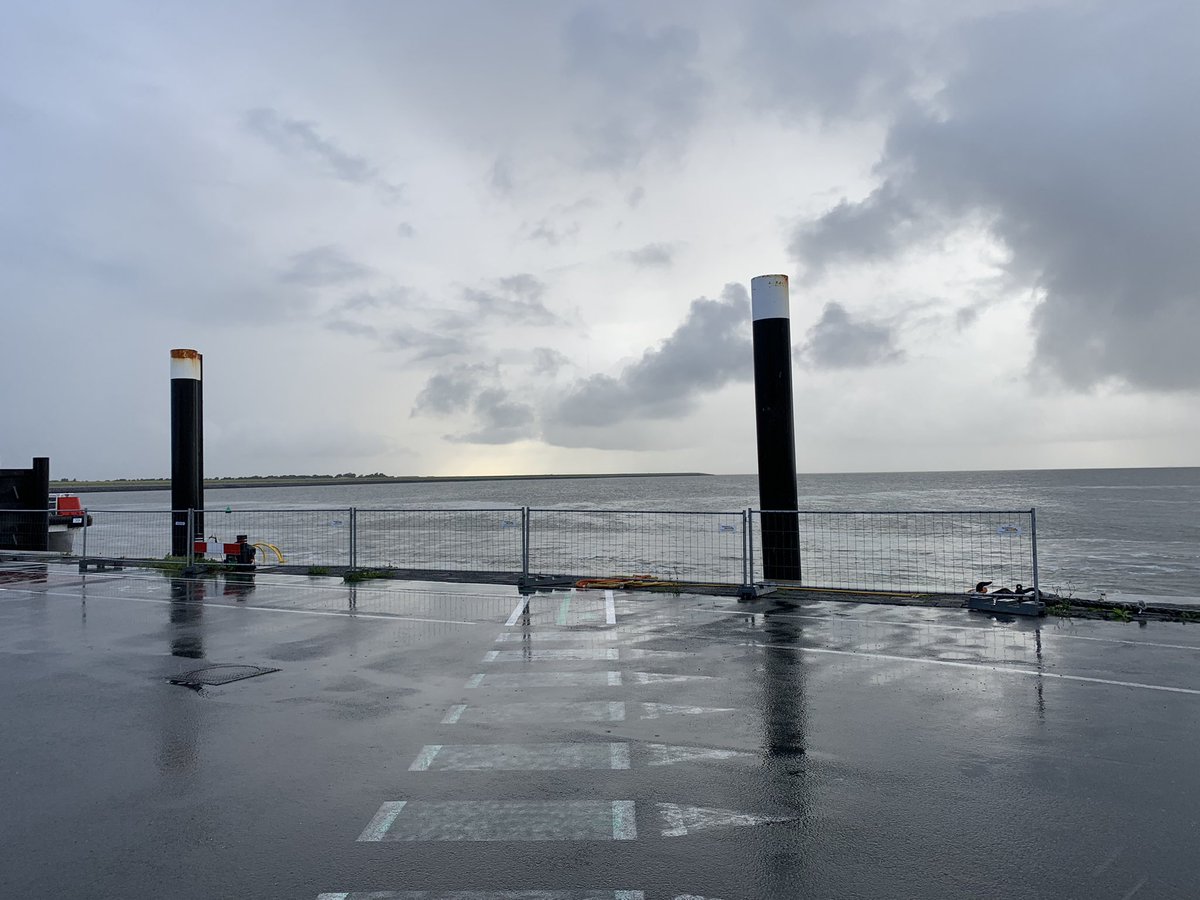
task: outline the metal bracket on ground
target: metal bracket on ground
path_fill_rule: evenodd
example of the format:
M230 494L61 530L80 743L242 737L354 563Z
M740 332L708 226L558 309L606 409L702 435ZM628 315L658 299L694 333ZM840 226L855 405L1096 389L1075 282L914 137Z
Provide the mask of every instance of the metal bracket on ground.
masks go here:
M776 585L772 584L744 584L739 586L736 595L739 602L747 602L752 601L768 594L774 593L778 589Z
M559 575L525 575L518 580L518 590L520 594L529 594L541 591L551 591L573 588L577 580L575 576Z
M1044 601L1014 597L1006 597L976 594L968 596L967 605L968 610L976 611L1026 616L1043 616L1047 613Z

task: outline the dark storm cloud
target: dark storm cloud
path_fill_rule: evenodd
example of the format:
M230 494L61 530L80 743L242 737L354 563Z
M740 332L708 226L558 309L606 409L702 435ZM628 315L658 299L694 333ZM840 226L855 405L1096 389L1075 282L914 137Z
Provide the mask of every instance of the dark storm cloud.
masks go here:
M702 394L721 388L732 381L745 380L752 376L749 304L745 289L736 283L725 287L720 300L694 299L682 324L658 346L647 350L618 376L594 375L574 383L545 419L549 439L554 443L571 442L570 427L618 423L634 419L676 419L688 413Z
M376 186L389 199L398 199L401 188L386 181L372 164L364 157L350 153L322 134L315 123L289 117L272 108L257 108L247 112L244 118L245 127L286 155L305 159L316 164L338 179L350 183Z
M905 104L894 120L879 169L884 184L862 203L846 203L795 232L792 249L800 263L818 268L834 261L883 257L963 223L984 223L1009 250L1008 274L1016 284L1032 287L1042 298L1033 316L1036 368L1082 390L1115 378L1139 389L1166 390L1200 388L1200 357L1192 345L1200 327L1200 180L1195 177L1194 147L1200 146L1200 118L1193 113L1200 90L1200 68L1195 63L1195 36L1200 30L1200 4L1169 2L1059 6L994 17L959 27L953 36L959 67L951 70L933 105Z
M882 324L865 321L856 321L844 307L837 303L829 303L825 307L819 320L809 329L804 342L797 352L797 358L804 363L818 369L863 368L900 361L902 354L895 345L895 337L891 328Z
M651 243L628 253L629 260L636 266L640 268L665 268L671 266L676 250L675 245L660 243Z
M283 283L314 288L342 285L362 279L373 272L370 268L352 259L341 249L331 245L324 245L293 255L279 278Z

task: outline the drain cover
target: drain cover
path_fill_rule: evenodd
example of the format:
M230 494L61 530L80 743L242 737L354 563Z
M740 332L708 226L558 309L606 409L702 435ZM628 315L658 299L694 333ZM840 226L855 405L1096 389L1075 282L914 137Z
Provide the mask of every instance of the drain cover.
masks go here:
M248 665L212 665L188 672L167 680L172 684L192 686L217 686L261 675L281 671L277 668Z

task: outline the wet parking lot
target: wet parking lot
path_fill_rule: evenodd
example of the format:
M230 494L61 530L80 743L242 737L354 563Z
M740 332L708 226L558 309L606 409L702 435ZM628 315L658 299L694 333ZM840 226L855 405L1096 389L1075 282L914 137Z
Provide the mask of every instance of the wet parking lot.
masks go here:
M505 898L517 900L653 900L820 897L1194 897L1198 894L1200 818L1200 626L994 619L964 612L832 602L569 590L520 597L512 587L377 582L355 588L332 579L276 576L188 581L138 571L82 576L67 567L0 571L0 755L5 787L0 830L0 896L239 898ZM227 664L279 670L225 684L193 688L169 683L194 670Z

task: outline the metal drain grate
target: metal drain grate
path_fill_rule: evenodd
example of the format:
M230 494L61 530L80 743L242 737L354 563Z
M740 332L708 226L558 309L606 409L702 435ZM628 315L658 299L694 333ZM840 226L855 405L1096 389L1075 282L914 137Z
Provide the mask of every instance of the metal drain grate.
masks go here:
M212 665L188 672L167 680L173 684L191 686L217 686L261 675L281 671L277 668L248 665Z

